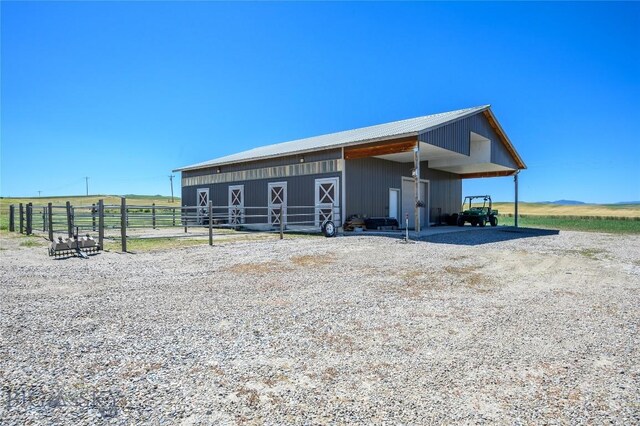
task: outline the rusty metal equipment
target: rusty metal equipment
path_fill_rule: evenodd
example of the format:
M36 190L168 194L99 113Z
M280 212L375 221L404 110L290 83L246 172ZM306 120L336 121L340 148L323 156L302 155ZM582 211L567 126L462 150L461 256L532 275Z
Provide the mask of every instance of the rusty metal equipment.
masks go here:
M88 253L96 253L100 251L100 245L88 234L81 236L78 235L78 230L76 227L76 233L70 238L64 239L58 236L58 240L51 243L49 250L49 255L54 257L77 256L86 259L88 258Z

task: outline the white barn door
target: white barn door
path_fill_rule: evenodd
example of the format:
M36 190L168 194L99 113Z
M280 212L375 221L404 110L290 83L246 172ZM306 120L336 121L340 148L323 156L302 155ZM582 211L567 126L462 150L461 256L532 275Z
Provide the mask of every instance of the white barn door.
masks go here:
M279 214L282 209L283 221L285 225L287 221L286 217L287 197L287 182L272 182L268 184L268 198L269 224L274 225L280 225Z
M339 192L338 177L332 178L315 179L315 226L320 226L324 221L329 220L335 222L334 212L336 211L335 207L339 206ZM340 224L336 223L336 226L341 226Z
M229 224L240 224L245 222L244 195L244 185L233 185L228 188L229 205L228 203L229 219Z

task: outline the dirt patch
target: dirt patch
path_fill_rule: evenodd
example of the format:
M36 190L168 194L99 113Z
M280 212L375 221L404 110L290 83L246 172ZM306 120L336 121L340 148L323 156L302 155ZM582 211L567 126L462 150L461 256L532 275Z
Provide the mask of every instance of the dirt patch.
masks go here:
M232 265L226 271L237 274L250 275L263 275L273 273L277 271L285 272L291 269L287 267L281 263L277 262L250 262L246 263L243 263Z
M334 263L335 263L335 256L329 254L324 255L299 255L291 257L291 263L298 266L305 267L311 267L328 265Z

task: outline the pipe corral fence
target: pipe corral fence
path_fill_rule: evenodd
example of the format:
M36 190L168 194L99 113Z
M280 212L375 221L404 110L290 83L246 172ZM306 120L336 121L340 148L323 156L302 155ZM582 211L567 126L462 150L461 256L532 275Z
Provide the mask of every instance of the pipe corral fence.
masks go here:
M99 249L104 250L104 239L120 239L123 253L127 251L127 238L134 238L126 234L127 230L173 228L183 230L186 234L191 229L208 231L209 245L213 245L214 229L230 229L238 231L279 233L281 240L286 232L309 233L323 232L326 236L334 236L337 228L341 225L340 206L332 204L305 206L242 206L236 205L214 206L210 201L208 205L192 206L140 205L127 205L127 199L122 197L120 204L105 204L103 200L91 205L73 205L68 201L64 204L35 205L31 203L14 205L9 205L9 231L29 235L43 233L51 243L57 237L63 235L69 238L86 233L97 233L97 242ZM168 238L165 234L155 238Z

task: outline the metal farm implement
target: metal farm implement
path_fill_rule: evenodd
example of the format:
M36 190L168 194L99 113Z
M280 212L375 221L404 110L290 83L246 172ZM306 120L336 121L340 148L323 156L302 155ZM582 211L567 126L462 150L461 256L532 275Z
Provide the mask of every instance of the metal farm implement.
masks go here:
M71 238L64 239L59 236L57 241L53 241L50 246L49 251L49 256L59 257L76 256L87 260L89 253L96 253L100 251L100 246L94 239L87 234L84 236L79 236L76 230L76 234Z

